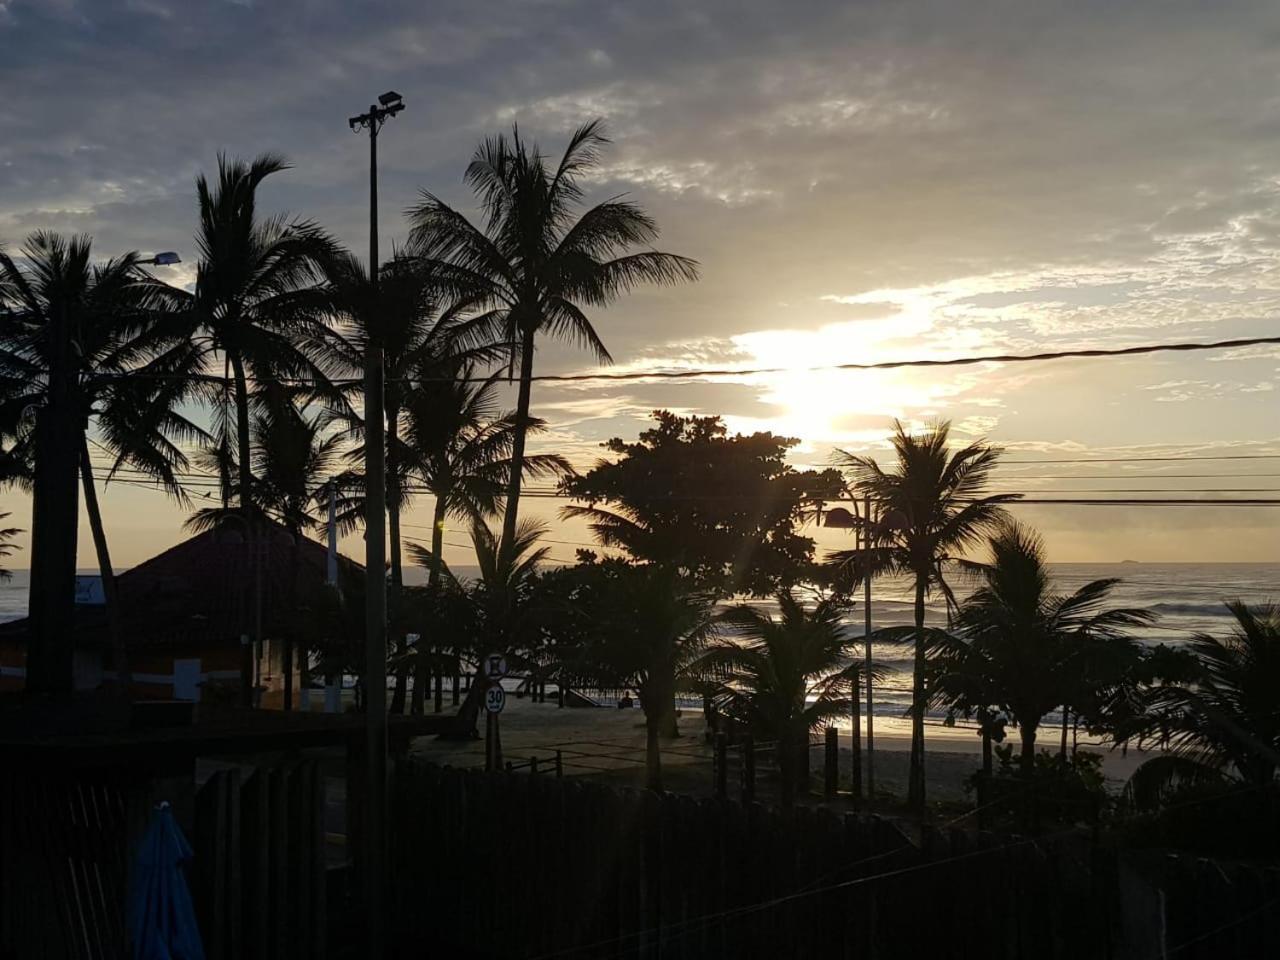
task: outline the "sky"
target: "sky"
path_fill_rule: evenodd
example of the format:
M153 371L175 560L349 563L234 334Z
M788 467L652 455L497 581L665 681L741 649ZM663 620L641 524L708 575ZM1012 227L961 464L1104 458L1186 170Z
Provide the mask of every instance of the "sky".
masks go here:
M922 2L577 2L569 0L399 2L202 0L0 0L0 241L16 245L35 228L92 234L97 252L177 250L186 262L163 276L182 284L193 278L194 180L218 155L280 151L295 165L263 186L261 208L312 217L357 251L367 251L367 140L352 135L345 122L388 88L402 93L407 107L379 138L382 250L406 236L402 213L425 188L474 213L462 173L478 141L513 124L555 154L578 123L603 116L614 142L587 188L592 201L625 192L661 224L660 248L698 259L703 277L696 285L639 291L592 318L622 371L734 365L794 368L715 381L535 386L534 411L551 425L536 445L590 467L608 436L634 437L654 408L724 416L732 431L770 430L797 438L796 465L826 466L835 447L882 456L893 417L914 426L947 417L961 440L986 436L1008 451L995 485L1028 493L1150 487L1210 498L1199 490L1280 488L1280 459L1159 461L1154 457L1280 455L1280 348L873 373L806 370L824 364L1267 336L1280 330L1280 7L1267 2ZM1280 508L1207 507L1018 507L1060 561L1280 561ZM178 539L184 511L155 491L114 484L102 496L117 565L132 565ZM538 373L587 371L591 358L551 342L540 347ZM557 521L555 556L569 558L588 532ZM1013 460L1137 458L1135 463L1048 465ZM426 537L431 501L422 499L406 520ZM6 490L0 503L22 524L30 503ZM527 510L554 519L556 503L540 499ZM88 530L82 532L81 565L93 565ZM826 530L822 546L844 545Z

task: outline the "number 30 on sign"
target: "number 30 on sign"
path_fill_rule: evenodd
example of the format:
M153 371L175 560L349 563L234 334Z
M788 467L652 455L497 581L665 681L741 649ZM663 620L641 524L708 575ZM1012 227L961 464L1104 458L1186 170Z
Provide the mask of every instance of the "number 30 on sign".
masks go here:
M506 698L504 689L500 686L495 685L486 690L485 695L485 707L487 712L493 714L498 714L502 712L504 708Z

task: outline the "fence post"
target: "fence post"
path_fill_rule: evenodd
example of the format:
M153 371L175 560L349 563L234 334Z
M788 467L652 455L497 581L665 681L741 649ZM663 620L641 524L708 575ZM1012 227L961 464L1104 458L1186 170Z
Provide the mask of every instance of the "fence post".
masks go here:
M836 797L838 790L839 759L838 732L834 726L828 726L825 733L825 796L828 801Z
M563 778L562 754L560 750L555 750L555 773L557 778Z
M562 682L557 684L557 708L563 708L565 704L565 690Z
M744 803L753 803L755 798L755 753L753 737L748 733L741 744L742 758L742 799Z
M538 758L535 756L530 758L529 765L530 763L530 771L531 775L536 775L538 772Z
M715 794L716 798L722 800L727 799L727 736L722 732L715 732L714 737L714 768Z

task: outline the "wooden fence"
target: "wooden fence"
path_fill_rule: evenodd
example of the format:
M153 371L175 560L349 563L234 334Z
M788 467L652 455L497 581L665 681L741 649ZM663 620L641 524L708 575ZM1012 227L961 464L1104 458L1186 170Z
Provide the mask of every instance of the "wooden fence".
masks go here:
M1176 958L1274 956L1280 937L1264 908L1280 890L1280 873L1245 869L1217 881L1222 889L1196 908L1194 929L1161 913L1159 904L1185 903L1201 886L1201 870L1176 857L1139 872L1128 868L1122 885L1118 858L1078 831L1025 839L929 829L914 843L888 820L800 807L788 813L735 802L610 789L576 781L403 764L392 790L392 932L400 957L422 956L425 942L436 952L466 957L657 958L820 956L826 958L972 957L977 958L1158 958L1186 939Z
M119 774L82 772L75 775L28 774L0 778L0 960L115 960L129 956L124 907L134 852L155 800L169 798L163 785ZM322 778L315 760L254 770L243 781L238 769L215 773L195 794L194 809L184 809L185 829L195 852L187 872L208 960L324 958L327 944Z
M239 770L216 772L196 793L192 883L207 960L288 960L325 957L329 938L327 927L323 778L317 761L307 761L278 767L255 769L243 782Z

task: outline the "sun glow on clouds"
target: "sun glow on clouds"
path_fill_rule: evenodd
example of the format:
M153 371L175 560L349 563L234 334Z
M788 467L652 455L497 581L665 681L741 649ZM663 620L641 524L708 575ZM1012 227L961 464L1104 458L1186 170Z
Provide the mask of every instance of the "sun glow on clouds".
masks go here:
M819 299L825 304L872 308L873 314L864 319L827 324L813 330L760 330L731 337L736 350L750 359L748 365L789 368L785 372L747 375L743 381L760 387L757 401L778 411L766 416L726 416L729 428L738 431L769 430L801 439L800 454L831 444L860 447L883 442L889 417L915 423L944 414L951 401L971 391L995 365L945 376L908 369L859 371L817 370L812 368L849 363L875 363L911 358L941 358L981 347L986 338L980 330L949 326L939 309L955 296L955 290L881 290L850 296L826 295ZM990 398L973 398L976 405L990 405ZM876 305L884 305L884 316L873 315Z

